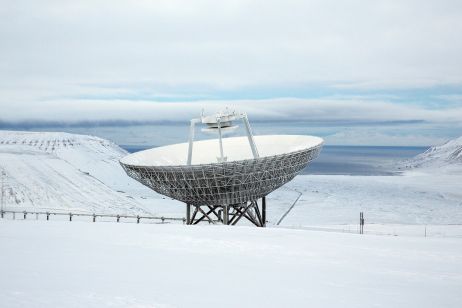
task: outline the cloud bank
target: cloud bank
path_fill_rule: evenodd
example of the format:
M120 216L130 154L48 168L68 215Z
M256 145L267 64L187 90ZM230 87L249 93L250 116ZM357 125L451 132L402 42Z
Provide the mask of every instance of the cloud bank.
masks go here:
M462 2L455 0L425 1L412 0L368 1L349 0L227 1L198 0L120 1L29 1L2 1L0 8L0 126L5 127L30 123L85 123L91 125L118 123L122 125L164 121L184 121L196 116L202 108L213 111L227 106L248 112L251 118L260 121L299 121L351 126L375 123L382 125L410 123L428 123L432 126L458 129L462 111L462 39ZM438 88L452 91L441 91L424 99L413 90ZM373 91L385 91L380 96Z
M164 102L114 100L74 100L68 101L52 100L31 105L27 103L14 103L2 112L2 116L12 122L22 122L33 121L78 123L83 122L125 122L132 124L151 122L184 122L194 117L198 117L203 109L208 114L228 108L234 110L247 112L252 119L258 121L304 121L308 124L312 123L360 125L365 124L410 123L423 122L444 124L459 123L462 116L462 106L442 109L432 109L417 105L406 105L384 101L361 100L355 99L304 99L280 98L278 99L254 100L175 102L168 103Z
M36 95L49 95L60 92L62 88L84 83L136 83L160 84L165 86L206 85L221 88L238 88L242 86L305 83L324 81L340 86L380 87L397 86L409 87L462 82L462 42L459 38L462 28L462 2L446 0L422 2L417 0L365 1L334 1L330 0L292 1L226 1L198 0L185 2L176 0L142 1L19 1L3 1L0 10L0 37L2 44L0 51L0 88L14 97L16 91L34 91Z

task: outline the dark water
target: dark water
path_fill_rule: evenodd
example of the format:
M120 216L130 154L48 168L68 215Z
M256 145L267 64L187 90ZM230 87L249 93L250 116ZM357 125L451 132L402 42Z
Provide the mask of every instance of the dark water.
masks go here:
M405 160L413 157L425 151L428 147L405 147L383 146L324 146L322 151L317 159L313 161L302 173L317 174L335 174L358 175L391 175L396 173L399 163Z
M428 147L405 147L383 146L333 146L325 145L318 158L311 163L301 174L332 174L355 175L391 175L396 173L398 163L402 161L413 157L425 151ZM131 153L151 148L152 146L121 145L124 149Z

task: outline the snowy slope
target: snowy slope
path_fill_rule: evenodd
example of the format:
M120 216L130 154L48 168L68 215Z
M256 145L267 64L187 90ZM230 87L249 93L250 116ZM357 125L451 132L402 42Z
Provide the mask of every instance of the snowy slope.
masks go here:
M0 168L5 174L5 199L7 207L13 207L41 209L70 209L91 212L106 212L129 213L144 212L142 204L129 194L145 195L152 198L156 194L127 176L117 161L127 153L112 142L96 137L63 133L0 131Z
M297 177L286 186L299 191L302 195L294 207L282 222L281 226L305 226L341 224L357 224L361 210L365 214L367 223L396 224L462 224L462 175L444 174L431 174L421 172L408 172L400 176L358 176L336 175L305 175ZM282 190L272 193L268 202L269 206L279 208L274 200L284 200L284 195L289 193Z
M186 307L352 307L417 308L433 307L458 308L462 306L462 240L453 238L393 237L267 228L211 226L156 225L104 223L23 221L0 220L1 264L5 265L0 276L0 307Z
M428 150L412 159L405 162L405 168L419 168L440 169L445 172L452 171L457 172L462 170L462 137L460 137L449 141L443 144L438 146L434 146L428 149Z
M269 196L269 206L271 213L268 217L273 224L282 216L287 208L287 200L294 198L294 192L299 192L301 196L292 209L286 216L280 225L288 227L299 227L303 228L317 226L332 227L343 230L349 230L351 226L356 229L359 212L365 212L367 224L383 224L384 233L395 233L397 225L452 225L457 226L457 236L461 236L462 214L462 136L441 146L436 146L410 160L403 163L402 174L390 176L309 175L298 176L281 189L274 192ZM292 196L288 193L292 189ZM399 234L406 233L400 230Z
M43 209L53 209L105 213L138 213L147 212L161 216L184 217L186 207L180 202L167 199L140 184L126 175L117 160L127 153L112 142L95 137L61 133L0 132L0 169L6 172L6 195L7 207ZM272 193L267 197L268 211L268 225L274 225L291 207L295 200L300 196L297 202L281 223L284 227L304 227L326 225L356 224L360 210L366 213L367 223L388 224L462 224L462 192L460 188L462 181L462 173L454 173L456 163L445 166L452 172L442 172L443 168L432 169L422 167L409 169L400 176L353 176L331 175L306 175L298 176L291 182Z

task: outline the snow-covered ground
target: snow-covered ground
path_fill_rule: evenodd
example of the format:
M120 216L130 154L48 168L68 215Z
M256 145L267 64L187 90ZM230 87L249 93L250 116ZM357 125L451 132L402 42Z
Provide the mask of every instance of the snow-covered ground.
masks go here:
M267 199L269 228L215 226L211 225L187 226L180 224L144 224L107 222L115 219L98 219L106 222L92 223L88 217L76 217L73 222L65 221L66 217L52 217L51 221L7 217L0 220L0 307L256 307L462 307L462 178L457 141L448 146L429 151L402 166L403 174L394 176L303 175L272 193ZM0 132L0 171L4 173L6 209L62 210L93 213L146 214L183 217L185 208L181 203L162 197L125 175L117 161L127 153L112 142L96 137L58 133ZM360 211L364 211L366 220L365 235L355 234Z
M419 173L412 171L400 176L340 176L327 175L299 176L287 186L302 193L301 197L283 223L291 225L316 224L339 224L356 222L360 211L366 212L368 221L378 223L421 224L462 224L462 175L435 174Z
M0 220L1 265L0 290L0 307L272 307L462 307L462 247L460 238L391 237L269 228L265 229L246 227L124 224L106 223L23 221Z
M0 131L0 172L4 173L4 200L6 209L33 210L63 210L76 212L134 214L139 213L156 213L156 206L145 207L146 204L157 204L156 199L162 200L162 197L126 175L119 163L119 159L128 153L112 142L96 137L63 133Z
M328 230L337 230L345 232L356 231L360 211L365 212L366 231L378 234L432 236L462 236L462 137L431 149L411 160L399 164L394 168L403 170L400 175L380 176L316 175L299 176L280 190L273 192L268 199L276 204L272 209L278 212L269 218L274 222L283 215L287 201L301 193L300 198L292 209L281 222L280 226Z
M280 223L280 227L288 227L332 229L348 232L356 229L360 210L366 214L366 232L403 235L425 235L425 227L429 236L462 236L462 176L460 156L462 149L462 140L459 138L442 146L433 148L418 157L399 166L404 172L398 176L303 175L267 196L269 226L276 225L286 213L285 217ZM95 213L144 214L163 216L184 217L185 207L179 202L167 199L145 187L127 176L117 161L128 153L112 142L96 137L63 133L42 133L0 131L0 169L6 173L5 201L7 209L49 209ZM446 233L440 228L444 225L448 226ZM290 211L291 205L301 196Z

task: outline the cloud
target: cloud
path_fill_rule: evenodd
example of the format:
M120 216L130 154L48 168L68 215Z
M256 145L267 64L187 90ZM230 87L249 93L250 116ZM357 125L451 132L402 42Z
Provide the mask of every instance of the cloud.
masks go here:
M271 0L231 1L193 0L185 2L177 0L139 1L61 1L55 0L33 1L3 1L0 7L0 127L32 125L124 125L168 121L186 121L198 115L202 107L211 112L228 106L247 112L255 121L305 121L307 125L408 125L425 122L435 127L460 128L462 71L462 2L455 0L428 1L408 0L373 1L293 0L283 1ZM436 88L444 89L434 96L429 92L422 103L422 96L414 90Z
M387 129L374 127L369 127L367 130L363 129L351 128L345 129L324 137L326 144L333 145L353 145L382 146L386 145L391 146L426 146L442 144L452 137L455 136L440 136L429 133L425 130L420 131L416 130L412 131L408 130ZM459 135L455 135L457 138Z
M212 113L228 107L235 110L247 112L253 121L306 121L307 126L311 123L329 123L353 125L364 124L389 124L423 122L444 124L459 123L462 116L462 106L456 106L445 109L431 109L416 105L409 105L384 101L353 99L302 99L280 98L279 99L249 100L177 102L164 102L113 100L55 100L45 101L35 104L17 102L4 109L0 118L5 122L21 122L34 121L74 123L84 122L88 124L118 121L133 124L151 122L176 121L187 121L200 115L202 108L207 113Z
M126 84L136 82L144 82L181 87L190 84L199 84L231 89L247 86L327 82L341 86L370 87L423 86L462 82L462 42L459 38L462 28L462 5L460 1L443 0L423 3L417 0L376 2L364 1L275 1L182 1L170 0L148 1L47 1L33 2L20 0L3 3L0 9L0 90L5 91L11 90L19 95L21 91L37 88L42 94L59 93L61 88L89 82Z

